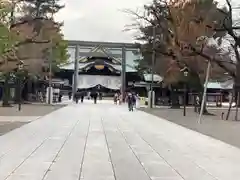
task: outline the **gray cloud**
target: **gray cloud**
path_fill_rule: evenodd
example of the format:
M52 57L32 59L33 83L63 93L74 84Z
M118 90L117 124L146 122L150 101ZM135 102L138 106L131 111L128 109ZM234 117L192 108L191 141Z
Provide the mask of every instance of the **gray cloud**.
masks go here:
M134 34L127 32L123 32L125 25L129 25L133 22L130 16L120 10L131 8L129 9L135 10L140 7L147 3L153 0L61 0L67 6L57 15L57 19L64 22L63 31L66 39L76 40L97 41L111 41L128 42L132 42L134 38ZM220 4L225 4L225 0L219 0ZM234 2L238 2L238 0L233 0Z
M63 31L66 39L76 40L97 41L112 41L129 42L133 41L133 35L129 32L123 32L124 26L131 23L131 17L120 10L127 8L136 9L141 6L150 0L87 0L61 0L66 6L57 16L58 21L64 21Z

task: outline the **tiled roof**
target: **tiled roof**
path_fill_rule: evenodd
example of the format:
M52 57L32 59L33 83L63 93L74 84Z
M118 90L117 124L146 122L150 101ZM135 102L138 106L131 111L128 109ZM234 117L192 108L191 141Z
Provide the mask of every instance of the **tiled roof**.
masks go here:
M208 89L219 89L226 90L234 88L233 87L233 83L223 82L222 83L218 82L209 82L207 86Z
M135 68L136 65L135 60L140 58L139 56L132 52L127 50L126 53L126 72L135 72L137 71ZM117 54L121 54L121 52L115 49L111 49L100 47L102 46L98 46L90 50L91 54L92 52L96 52L98 55L97 55L98 57L101 53L101 57L113 57L117 55ZM74 65L75 49L70 47L68 49L69 56L70 55L68 62L60 67L61 69L70 70L74 70ZM121 65L113 65L114 68L120 70L121 72ZM115 58L113 59L119 63L121 63L121 58ZM84 67L85 65L81 63L79 63L79 67L80 69ZM79 62L84 61L85 57L80 57L79 60ZM89 52L89 50L87 51L88 52ZM87 63L86 60L85 62Z

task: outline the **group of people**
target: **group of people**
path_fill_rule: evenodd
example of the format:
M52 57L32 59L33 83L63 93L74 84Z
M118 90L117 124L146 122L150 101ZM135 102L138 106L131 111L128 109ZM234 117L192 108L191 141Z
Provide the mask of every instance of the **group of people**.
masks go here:
M79 90L75 93L74 98L75 101L78 105L80 99L81 103L83 103L85 97L87 97L87 99L93 99L95 105L97 102L98 97L101 101L102 97L102 93L96 92L97 91L88 92ZM125 96L125 101L128 105L128 110L133 112L134 108L137 108L139 103L139 98L138 94L137 94L133 92L128 92ZM114 96L113 101L114 99L114 104L118 104L121 105L122 103L123 97L121 93L115 93ZM71 99L71 95L69 92L69 99Z
M91 97L94 101L94 104L98 103L97 102L98 96L101 101L102 97L102 93L99 93L95 91L93 91L89 93L88 93L85 91L77 90L77 91L74 96L74 99L77 104L78 104L80 99L81 103L83 103L84 99L85 96L89 96L89 100ZM71 97L69 94L69 99L71 99Z
M128 105L128 110L130 111L134 111L132 110L138 106L139 97L138 94L137 94L133 92L130 92L126 94L126 96L125 101L126 101ZM113 101L114 99L114 104L122 104L122 100L123 98L121 94L119 93L115 93L114 97Z

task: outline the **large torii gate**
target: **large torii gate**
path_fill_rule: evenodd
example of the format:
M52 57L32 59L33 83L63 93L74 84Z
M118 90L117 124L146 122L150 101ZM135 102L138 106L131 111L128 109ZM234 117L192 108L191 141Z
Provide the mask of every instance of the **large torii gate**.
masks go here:
M121 93L124 94L126 90L126 64L127 66L126 57L126 52L130 50L130 51L134 49L135 50L140 48L140 44L128 43L106 42L83 41L68 41L68 46L70 47L74 47L75 49L74 73L73 84L73 95L76 93L78 85L79 66L79 62L78 61L80 57L90 57L92 56L91 52L80 52L81 47L82 48L86 49L86 47L93 48L94 48L100 45L104 48L109 49L118 49L122 51L121 55L112 53L111 56L114 58L121 58L121 64L122 68L121 75Z

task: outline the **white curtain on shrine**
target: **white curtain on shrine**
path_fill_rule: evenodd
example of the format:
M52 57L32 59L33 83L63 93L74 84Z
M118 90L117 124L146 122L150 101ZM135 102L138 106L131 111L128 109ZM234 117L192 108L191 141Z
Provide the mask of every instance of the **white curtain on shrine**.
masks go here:
M105 87L109 89L117 90L120 89L121 85L121 77L119 76L109 76L91 75L79 75L78 78L78 88L81 89L86 89L94 87L98 85L104 86Z

